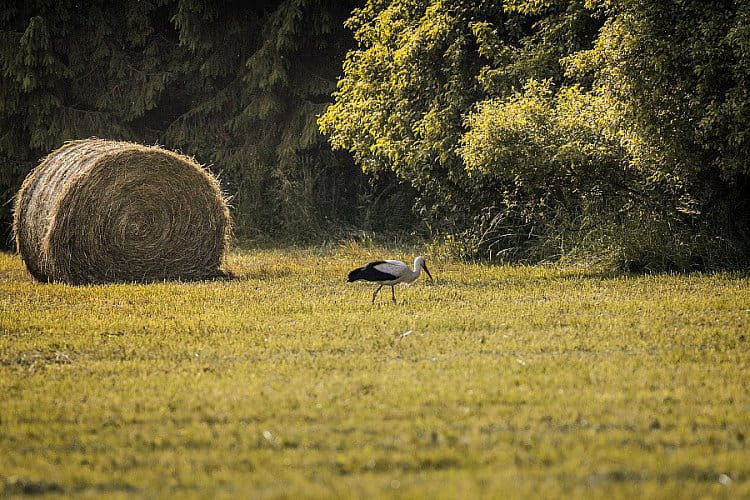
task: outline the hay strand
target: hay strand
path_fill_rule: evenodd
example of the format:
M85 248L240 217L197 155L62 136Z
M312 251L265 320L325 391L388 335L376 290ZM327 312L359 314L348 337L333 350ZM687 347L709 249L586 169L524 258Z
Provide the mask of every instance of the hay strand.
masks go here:
M51 153L27 176L16 198L14 210L14 233L17 249L31 274L41 282L57 281L73 284L209 279L221 276L231 225L229 210L217 179L190 158L155 146L149 147L131 143L96 139L69 142Z

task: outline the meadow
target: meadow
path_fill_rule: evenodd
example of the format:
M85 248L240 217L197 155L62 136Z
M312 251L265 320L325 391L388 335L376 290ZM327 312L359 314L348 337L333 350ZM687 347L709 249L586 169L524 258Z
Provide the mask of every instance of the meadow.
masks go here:
M411 262L414 252L347 245L307 250L258 250L233 253L228 261L237 278L224 281L76 287L33 282L17 255L0 254L0 496L283 498L290 497L499 498L549 497L748 498L750 487L750 279L741 273L629 275L607 273L587 266L491 266L427 258L436 283L423 279L396 291L399 303L394 305L386 288L371 306L372 285L345 283L347 271L373 258L396 257Z

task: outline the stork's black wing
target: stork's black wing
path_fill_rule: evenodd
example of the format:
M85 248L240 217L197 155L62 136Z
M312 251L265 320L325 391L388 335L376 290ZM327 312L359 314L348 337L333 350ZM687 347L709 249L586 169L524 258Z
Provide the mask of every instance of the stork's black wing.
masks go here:
M364 266L351 271L348 275L348 282L353 282L358 280L373 281L390 281L396 279L397 277L391 274L376 269L376 265L387 263L383 260L371 262Z

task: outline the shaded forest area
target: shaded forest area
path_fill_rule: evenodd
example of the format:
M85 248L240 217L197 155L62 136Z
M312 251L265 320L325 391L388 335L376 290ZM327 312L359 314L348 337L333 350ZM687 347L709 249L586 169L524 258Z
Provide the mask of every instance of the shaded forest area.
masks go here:
M461 257L534 262L581 256L600 256L623 270L746 268L750 251L750 4L726 0L371 0L364 2L285 0L252 3L165 0L149 2L0 2L0 52L3 83L0 92L0 210L5 246L9 246L10 198L38 159L67 140L92 136L161 144L194 156L219 174L234 203L237 238L308 242L339 237L357 230L381 232L417 231L434 238L441 248Z
M160 0L148 2L5 1L1 8L0 61L3 78L0 100L0 213L3 247L10 248L11 203L6 202L14 195L26 173L51 150L69 140L93 136L166 146L192 156L218 174L234 208L235 234L241 240L269 240L310 241L357 228L369 229L389 212L411 218L412 192L396 186L395 175L372 178L361 171L347 153L333 152L317 128L316 120L329 104L346 51L353 47L353 38L344 25L355 3L336 1L205 2L200 0ZM384 205L383 192L390 196L390 205Z

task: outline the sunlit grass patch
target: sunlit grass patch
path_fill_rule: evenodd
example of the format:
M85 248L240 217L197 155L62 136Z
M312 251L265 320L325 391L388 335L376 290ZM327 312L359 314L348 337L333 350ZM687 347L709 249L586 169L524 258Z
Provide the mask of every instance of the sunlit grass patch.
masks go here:
M415 249L387 250L372 246L344 245L315 249L246 251L229 256L235 280L77 287L32 282L15 256L0 254L0 486L3 496L30 493L233 496L358 496L391 495L435 497L562 495L689 497L750 495L750 453L745 442L750 433L750 338L750 279L733 274L617 276L582 267L484 266L427 258L437 283L421 280L399 290L397 306L387 298L370 305L372 285L346 282L346 272L374 258L414 259Z

